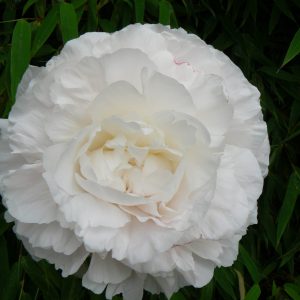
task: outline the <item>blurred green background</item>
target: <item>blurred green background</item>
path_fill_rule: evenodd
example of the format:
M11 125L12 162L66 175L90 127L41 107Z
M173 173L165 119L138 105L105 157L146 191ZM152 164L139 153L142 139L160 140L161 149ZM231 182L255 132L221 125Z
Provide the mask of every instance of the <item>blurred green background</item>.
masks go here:
M268 126L271 144L270 172L265 181L264 191L259 200L259 224L250 227L246 236L242 239L238 258L232 267L216 269L214 279L205 287L201 289L190 287L183 288L170 299L175 300L185 300L196 299L200 300L221 299L231 300L282 299L300 300L300 204L298 200L300 191L300 140L300 56L300 4L300 0L277 0L271 1L247 0L172 0L88 0L60 1L32 0L24 1L0 0L0 115L6 118L13 103L18 83L29 63L35 65L45 65L49 58L57 54L67 41L89 31L102 31L113 32L131 23L160 23L183 28L198 35L208 43L223 51L241 68L248 80L258 87L261 93L261 103ZM63 279L53 266L44 261L37 263L30 258L11 230L12 224L6 224L3 217L4 209L0 204L0 300L31 300L44 299L49 300L106 299L103 295L95 295L81 287L80 279L73 276ZM162 295L152 295L145 293L143 299L167 299ZM122 299L119 295L113 300Z

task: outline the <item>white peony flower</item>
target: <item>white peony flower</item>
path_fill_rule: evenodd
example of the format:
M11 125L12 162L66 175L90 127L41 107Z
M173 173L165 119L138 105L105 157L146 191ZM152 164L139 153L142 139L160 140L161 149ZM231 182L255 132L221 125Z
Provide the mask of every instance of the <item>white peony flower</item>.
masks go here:
M82 265L87 265L82 281L83 286L99 294L106 288L106 297L110 300L115 294L122 293L125 300L142 299L143 289L154 293L164 292L168 298L181 287L188 285L201 287L211 281L215 266L230 266L237 257L238 243L249 225L257 222L257 200L263 188L263 177L267 174L269 147L266 125L262 117L258 90L247 81L240 70L221 52L208 45L196 36L181 29L171 29L165 26L135 24L114 33L88 33L67 43L59 55L51 59L45 67L29 67L22 80L18 89L16 102L7 120L1 120L0 167L0 188L7 211L6 220L14 222L14 231L34 258L48 260L66 276L76 273Z

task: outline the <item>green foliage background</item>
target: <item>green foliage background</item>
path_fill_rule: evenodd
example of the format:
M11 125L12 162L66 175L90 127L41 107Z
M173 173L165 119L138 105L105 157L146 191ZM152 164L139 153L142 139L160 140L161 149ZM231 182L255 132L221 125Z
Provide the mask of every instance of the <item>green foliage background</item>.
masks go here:
M300 51L300 0L277 0L271 1L243 0L76 0L65 2L61 1L31 0L22 1L0 0L0 114L6 118L13 103L17 85L28 64L44 65L51 56L58 54L65 42L87 31L104 31L113 32L131 23L140 22L169 24L173 27L181 27L200 36L208 43L225 52L243 71L248 80L258 87L261 93L261 103L268 126L271 144L270 172L265 181L264 191L259 200L259 224L250 227L246 236L242 239L238 258L232 267L216 269L213 281L200 290L188 286L172 296L172 300L197 299L201 300L220 299L232 300L243 299L248 300L263 299L300 299L300 204L298 200L300 191L300 171L299 167L300 141L300 60L297 55ZM37 263L33 261L13 234L11 224L6 224L3 217L4 208L0 205L0 300L31 300L44 299L49 300L106 299L103 295L95 295L81 287L80 279L73 276L63 279L53 266L44 261ZM145 292L144 299L166 299L163 295L151 295ZM115 300L123 298L116 296Z

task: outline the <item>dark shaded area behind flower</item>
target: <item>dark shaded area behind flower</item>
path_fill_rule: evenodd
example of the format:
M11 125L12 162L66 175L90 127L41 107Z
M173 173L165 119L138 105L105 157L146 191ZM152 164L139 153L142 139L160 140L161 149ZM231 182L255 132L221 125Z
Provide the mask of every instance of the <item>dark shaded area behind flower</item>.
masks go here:
M214 1L166 0L98 0L50 1L43 0L12 1L0 1L0 114L6 117L13 102L17 84L28 64L44 65L48 59L60 51L64 42L87 31L114 31L132 23L138 22L171 24L172 28L180 26L198 35L208 43L223 51L241 68L248 80L260 89L264 115L267 122L272 146L270 171L265 183L264 192L259 201L259 223L249 228L248 233L242 240L238 259L231 268L222 268L215 271L214 280L202 289L185 288L173 296L171 300L245 299L249 300L260 299L300 299L300 205L297 199L300 192L299 144L300 128L300 57L294 57L285 67L280 68L291 41L300 26L300 2L296 0L261 1L255 0L218 0ZM81 287L80 279L72 276L64 280L53 267L44 261L37 263L31 259L11 231L11 225L6 224L3 217L4 208L0 207L0 299L7 300L20 299L24 300L37 299L105 299L104 296L96 296ZM151 296L146 293L144 299L165 299L164 296Z

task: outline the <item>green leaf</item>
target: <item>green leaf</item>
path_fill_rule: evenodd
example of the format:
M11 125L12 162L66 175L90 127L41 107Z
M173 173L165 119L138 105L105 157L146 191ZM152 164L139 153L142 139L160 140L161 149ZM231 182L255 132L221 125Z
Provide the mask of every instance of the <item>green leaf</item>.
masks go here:
M269 35L272 34L273 31L278 23L279 22L281 13L280 12L278 8L276 7L278 6L273 6L272 9L271 15L269 20L268 29L268 33Z
M164 25L168 25L170 24L171 16L173 9L171 5L168 1L164 0L161 0L159 4L159 23L163 24Z
M233 288L234 284L235 284L233 280L232 279L232 275L230 269L220 268L218 268L215 270L214 277L215 278L217 283L225 293L227 293L233 300L237 299Z
M88 0L88 18L87 27L88 31L96 31L98 25L97 10L97 0Z
M47 40L48 38L54 30L58 22L58 10L56 6L50 10L50 11L46 17L38 28L35 34L32 45L31 54L33 57L37 52L44 44Z
M279 266L280 267L281 267L290 262L293 258L296 253L299 252L300 246L300 241L299 241L294 244L296 245L290 245L291 249L290 249L285 253L283 254L281 258L281 262Z
M289 283L288 283L284 285L284 291L294 300L300 300L300 287L295 284Z
M296 22L296 21L289 7L288 8L288 4L286 0L276 0L274 1L278 7L282 12L284 14L289 18L295 22Z
M134 0L135 10L135 18L137 23L143 23L144 19L145 4L145 0Z
M29 8L39 0L28 0L24 6L22 13L23 16Z
M31 296L29 296L31 295L23 291L19 298L21 300L32 300Z
M213 298L213 287L214 289L213 281L210 282L210 283L205 286L201 288L201 296L200 300L212 300Z
M180 291L172 295L171 299L169 300L186 300L185 296L184 296Z
M244 300L255 300L259 299L260 293L261 295L261 290L259 285L258 284L254 284L256 285L253 285L246 295Z
M295 34L292 40L286 53L285 57L281 66L282 67L292 60L295 57L300 53L300 27L297 32Z
M75 10L83 6L84 6L87 1L88 0L72 0L71 2Z
M64 2L60 4L60 17L61 31L63 39L64 44L65 43L70 40L78 37L78 25L77 16L74 8L72 4Z
M300 101L297 100L299 99L295 99L292 104L291 107L291 111L289 121L289 127L292 127L296 125L300 120Z
M7 223L4 218L4 214L1 213L0 216L0 236L4 233L5 233L7 229L9 229L12 225L12 223Z
M35 262L29 257L23 256L25 257L22 257L21 263L25 272L26 272L31 279L42 291L46 291L48 288L47 281L46 283L43 276L41 276L42 272L37 263Z
M23 256L21 262L24 270L30 278L41 291L42 291L44 298L53 300L55 299L59 299L59 297L53 284L50 282L49 277L50 273L44 272L42 268L40 267L38 263L34 262L30 257L27 257Z
M242 263L244 264L248 271L251 277L255 283L258 283L262 278L261 272L260 272L259 268L249 254L245 248L240 244L239 249L239 256Z
M272 284L272 297L275 297L277 299L278 297L277 296L280 290L280 288L278 288L275 281L273 281Z
M6 241L4 237L0 236L0 271L0 283L3 283L8 278L9 274L9 262L8 258L7 245ZM4 285L0 284L0 295L3 293Z
M63 283L61 291L61 299L69 299L76 300L83 299L83 297L81 297L82 293L82 291L81 280L78 278L73 277L75 276L70 276L63 280Z
M285 196L283 202L283 203L280 209L277 222L278 223L277 228L277 233L276 237L277 245L278 245L283 234L290 220L293 213L296 202L297 199L300 193L300 180L299 175L295 171L290 176Z
M0 298L2 300L12 300L16 299L21 285L20 284L20 269L19 262L15 262L15 263L11 269L9 275L6 279L6 281L4 285L5 287L2 292L2 296Z
M111 32L115 31L115 25L112 21L105 19L100 19L99 21L100 25L105 32Z
M46 10L46 0L39 0L36 2L35 9L36 13L39 18L44 18Z
M16 95L17 87L24 73L28 66L30 61L31 39L31 29L30 24L23 20L17 21L17 23L13 32L12 40L11 57L10 73L11 81L11 94L13 101Z
M44 274L45 274L45 278L47 282L48 286L49 284L51 288L51 290L54 290L56 288L60 288L61 286L61 282L62 278L60 274L55 269L53 265L48 263L46 260L42 260L38 262L38 266L42 269Z
M283 69L277 70L274 67L264 66L259 69L258 70L272 77L282 80L290 82L294 82L299 83L300 79L300 75L298 74L292 74L288 72L281 70Z

